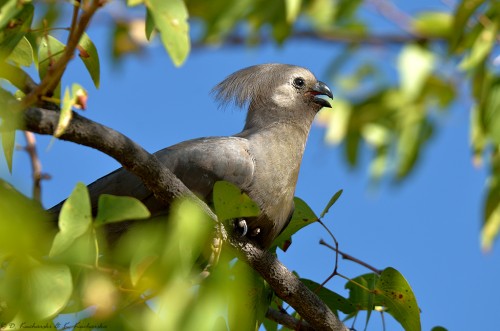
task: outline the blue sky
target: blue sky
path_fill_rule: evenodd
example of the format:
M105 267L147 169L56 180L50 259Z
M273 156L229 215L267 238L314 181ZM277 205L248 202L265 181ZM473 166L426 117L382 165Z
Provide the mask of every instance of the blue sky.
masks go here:
M315 124L311 131L299 178L296 195L304 199L318 215L333 193L342 188L345 192L324 220L335 235L342 250L381 269L392 265L405 276L414 290L420 307L423 331L440 324L450 330L497 329L500 291L495 285L500 278L499 247L486 255L479 249L479 235L486 170L472 167L468 138L469 105L465 96L449 113L438 117L439 130L423 153L415 171L405 182L397 186L384 181L375 189L369 185L367 170L369 151L365 149L361 168L352 171L345 164L341 148L327 145L323 142L324 129ZM213 48L194 51L182 68L174 68L163 49L158 44L140 58L128 58L120 67L114 67L106 53L107 35L100 27L89 32L100 50L102 74L100 90L95 90L82 65L75 60L63 84L80 83L90 91L88 109L83 115L124 133L151 152L184 140L203 136L228 135L239 132L243 126L244 112L231 109L219 110L209 94L210 89L229 74L241 68L260 63L279 62L306 66L329 85L335 96L338 91L325 74L329 63L338 48L323 43L303 42L288 42L283 48L270 45L258 48ZM43 182L43 202L47 208L68 196L77 181L89 183L119 166L115 161L101 153L79 145L57 141L49 148L50 137L38 137L38 148L44 171L52 175L52 180ZM330 242L328 234L316 223L299 233L288 252L279 255L282 262L301 276L322 282L333 270L334 254L317 242L322 238ZM0 174L28 195L31 183L29 163L25 153L16 151L13 176L7 175L4 164L0 161ZM340 260L339 272L353 277L369 271L350 262ZM388 70L395 70L394 58L381 56L373 60ZM342 278L333 278L329 287L347 296ZM369 330L381 330L380 317L373 315ZM387 330L400 330L399 325L387 316ZM363 316L355 326L363 330ZM25 140L19 135L18 143L23 145Z

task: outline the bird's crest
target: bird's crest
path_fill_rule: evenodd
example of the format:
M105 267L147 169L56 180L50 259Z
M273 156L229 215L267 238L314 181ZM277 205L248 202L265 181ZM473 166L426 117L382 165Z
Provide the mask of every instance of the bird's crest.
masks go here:
M225 107L233 102L237 107L242 108L247 104L261 103L263 98L268 97L277 82L282 82L290 69L295 66L280 64L263 64L249 67L238 71L232 74L212 89L211 94L213 94L220 107Z

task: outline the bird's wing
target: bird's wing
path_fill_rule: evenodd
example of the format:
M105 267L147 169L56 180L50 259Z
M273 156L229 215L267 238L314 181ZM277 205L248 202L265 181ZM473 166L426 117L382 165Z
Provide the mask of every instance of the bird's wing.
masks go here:
M211 193L215 182L219 180L229 181L243 189L250 185L254 171L254 162L248 151L248 142L245 138L233 137L212 137L208 138L202 138L186 141L161 150L155 153L159 160L171 170L189 189L203 198L208 197ZM132 196L142 201L154 215L166 208L158 201L137 176L122 168L121 168L97 180L88 186L94 213L97 206L98 197L102 194L108 194L122 196ZM58 213L62 205L61 203L48 210L53 213Z

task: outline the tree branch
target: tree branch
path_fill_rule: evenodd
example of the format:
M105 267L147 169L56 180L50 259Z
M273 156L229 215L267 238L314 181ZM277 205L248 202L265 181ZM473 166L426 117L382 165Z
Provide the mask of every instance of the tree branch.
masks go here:
M74 113L72 121L60 139L70 141L96 149L112 157L122 164L126 169L140 177L148 189L154 193L156 198L166 204L171 203L175 198L184 197L190 197L202 207L212 219L216 220L217 218L205 203L200 200L167 168L153 155L149 153L129 138L118 132L105 126ZM315 330L348 330L325 304L273 255L266 251L259 248L245 238L236 238L229 235L222 229L224 238L228 238L227 242L239 251L241 257L269 283L280 298L289 303ZM59 117L59 112L30 106L24 113L24 128L19 128L37 133L51 135L56 129Z
M266 317L271 320L276 322L288 328L293 330L308 331L315 331L308 323L304 321L300 321L285 312L281 312L275 309L269 308L266 313Z
M237 238L229 235L228 240L231 246L236 248L244 260L266 280L278 296L289 304L316 330L320 330L347 331L348 329L319 297L308 288L272 254L255 246L245 238Z

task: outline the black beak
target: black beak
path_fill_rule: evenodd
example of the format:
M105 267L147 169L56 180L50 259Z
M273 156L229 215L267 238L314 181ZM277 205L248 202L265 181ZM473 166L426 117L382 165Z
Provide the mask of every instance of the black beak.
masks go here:
M311 89L311 92L314 96L314 102L318 104L323 107L327 107L330 108L332 107L330 103L326 100L319 97L321 95L325 95L329 97L329 98L333 98L333 95L331 91L328 86L324 83L320 81L318 81L315 86Z

